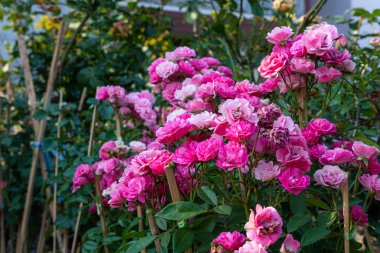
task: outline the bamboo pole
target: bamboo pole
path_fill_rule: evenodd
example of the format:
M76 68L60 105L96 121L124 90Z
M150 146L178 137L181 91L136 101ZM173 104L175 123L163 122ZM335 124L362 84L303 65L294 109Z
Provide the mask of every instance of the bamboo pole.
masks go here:
M308 113L307 110L306 100L307 92L306 87L303 87L297 90L298 115L299 119L299 124L301 128L304 128L308 121L307 118Z
M96 193L98 204L98 208L100 219L103 238L104 240L107 236L107 231L104 213L104 210L102 200L102 196L100 186L100 176L95 174L94 181L94 182ZM104 252L109 253L109 250L107 246L105 244L104 246Z
M32 163L29 176L28 186L22 219L21 226L18 237L18 242L16 248L16 253L23 253L27 237L27 231L31 209L35 179L37 170L37 164L38 156L40 152L40 149L37 145L33 150ZM50 68L49 76L47 84L45 101L44 102L44 109L46 109L50 102L54 85L58 61L61 49L62 44L65 25L64 22L61 22L58 34L54 52L53 57ZM40 143L43 141L46 125L46 119L43 119L39 125L37 142Z
M151 233L156 236L160 235L159 234L159 232L157 224L152 210L147 210L146 212L148 219L149 224ZM155 245L156 251L157 253L161 253L161 248L160 239L157 238L155 241Z
M78 112L81 112L83 108L85 97L86 99L87 91L87 87L84 87L81 94L80 100L78 106Z
M93 143L95 126L97 114L97 106L95 105L93 109L92 119L91 124L90 131L90 135L87 152L87 155L90 156L92 152L92 145ZM76 223L73 240L71 251L71 253L75 253L77 239L80 223L82 213L83 203L84 202L81 202L79 208L78 217L77 215Z
M62 253L67 253L68 251L68 229L64 229L63 240L63 249Z
M45 238L45 234L48 223L48 213L49 207L48 203L46 203L44 209L42 219L39 236L37 247L37 253L43 253L44 251Z
M56 253L57 235L56 223L57 213L57 180L59 164L59 146L60 140L59 142L61 132L60 123L62 119L62 111L61 113L63 102L63 92L61 89L59 92L59 114L57 124L57 144L55 162L55 169L54 173L55 179L54 185L53 206L53 218L52 216L53 222L53 253Z
M343 208L344 228L344 245L345 253L349 253L350 251L350 215L349 210L350 212L349 205L349 191L348 178L345 183L342 187Z

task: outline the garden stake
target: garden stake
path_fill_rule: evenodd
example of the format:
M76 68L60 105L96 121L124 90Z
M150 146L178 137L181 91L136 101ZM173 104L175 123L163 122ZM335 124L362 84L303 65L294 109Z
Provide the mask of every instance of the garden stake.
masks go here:
M92 152L92 144L93 142L95 125L97 112L97 106L95 105L93 109L92 120L91 122L90 135L88 146L87 155L90 156ZM79 211L77 216L76 223L73 240L71 251L71 253L75 253L76 244L77 240L78 232L80 224L81 217L83 205L83 202L81 202L79 207Z
M174 169L173 170L174 165L171 161L165 169L165 170L167 181L169 186L170 194L172 199L172 203L181 201L180 194L175 178ZM192 251L191 247L184 252L186 253L191 253Z
M83 107L84 101L86 97L87 93L87 87L84 87L81 94L80 101L78 107L78 112L81 112Z
M307 109L306 100L307 92L306 87L303 87L298 90L297 91L297 96L298 110L299 124L301 128L304 128L307 123Z
M98 201L97 205L100 218L102 232L103 234L103 238L104 240L107 236L107 231L104 213L104 210L102 200L102 196L100 186L100 176L95 174L94 181L95 188L96 192L97 201ZM108 247L105 245L104 244L104 249L105 253L109 253Z
M49 207L48 201L45 205L42 217L42 219L39 236L37 247L37 253L42 253L44 252L45 238L45 232L48 225L48 213Z
M350 241L349 243L350 237L350 227L349 223L350 223L349 204L349 191L348 178L345 183L342 187L343 207L344 227L344 245L345 253L349 253L350 251Z
M59 162L59 149L60 129L60 123L62 119L62 114L61 109L62 111L63 97L63 92L61 89L59 92L59 113L57 125L57 143L58 143L56 152L55 163L55 170L54 174L56 179L57 179L58 174ZM57 183L55 179L54 187L53 204L53 218L52 216L53 222L53 253L56 253L57 233L56 225L57 211Z
M117 111L115 110L114 116L115 122L117 139L120 140L122 140L121 128L121 124L119 115ZM139 205L137 207L137 216L139 219L138 228L139 232L143 231L144 229L143 216L142 207L143 206ZM140 252L142 253L146 253L146 249L144 249Z
M159 234L159 232L155 218L153 214L153 210L148 209L146 212L148 219L149 224L151 233L156 236L160 235ZM161 242L160 244L160 239L156 238L158 239L155 239L155 245L156 251L157 253L161 253L161 247L160 249Z
M33 150L32 163L29 176L28 185L24 207L21 226L19 231L18 240L16 247L16 253L23 253L27 237L27 229L28 227L32 201L34 186L37 169L37 161L40 151L39 145L36 145ZM49 78L47 84L45 96L44 107L45 111L50 102L51 98L56 74L57 66L62 44L65 25L64 22L61 22L58 33L54 52L50 67ZM37 144L40 144L43 140L44 135L46 126L46 119L43 119L39 125L37 141Z

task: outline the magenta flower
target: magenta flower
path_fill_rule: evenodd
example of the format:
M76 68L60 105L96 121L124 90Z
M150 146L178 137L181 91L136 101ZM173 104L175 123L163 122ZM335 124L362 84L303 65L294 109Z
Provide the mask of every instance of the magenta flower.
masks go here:
M332 123L326 119L320 118L316 118L318 119L315 119L308 124L307 129L313 130L314 131L319 135L325 136L326 135L331 135L335 133L336 132L336 128L335 124Z
M192 164L197 162L198 160L196 153L196 149L198 145L198 142L194 141L187 141L185 144L177 148L174 153L172 158L173 162L182 165L186 166L190 166Z
M335 166L325 165L322 169L318 170L314 173L314 178L317 183L317 184L337 189L345 183L347 179L347 175L348 174L343 171L337 166Z
M317 69L316 70L315 75L317 78L319 83L327 83L337 79L338 78L343 74L338 70L331 67L323 66Z
M279 162L284 166L287 168L297 168L305 171L309 171L312 163L311 164L310 158L308 153L303 147L299 146L288 146L286 147L281 149L276 152L276 157Z
M291 234L287 234L285 239L280 249L280 253L297 253L300 247L300 245L299 241L295 240Z
M244 227L247 232L247 237L251 240L261 244L265 246L268 246L275 243L279 238L281 236L283 223L282 219L275 208L271 207L262 208L262 205L256 205L256 214L252 209L250 215L249 220Z
M368 222L368 214L364 213L363 215L363 210L361 206L357 205L353 205L351 209L351 213L350 218L351 218L353 223L357 223L358 225L363 226L367 224ZM344 218L343 211L340 211L339 213L342 218Z
M259 85L260 88L262 93L268 93L272 92L276 90L278 90L278 85L279 79L277 78L272 78L268 79L264 82L260 84Z
M328 150L328 147L326 145L322 144L317 144L310 147L309 148L309 154L312 161L318 161L321 156Z
M222 139L213 138L213 137L209 139L201 142L197 146L195 151L199 161L207 161L214 160L218 154L223 141L222 142Z
M162 143L171 143L175 141L184 136L190 131L191 125L185 118L180 117L166 123L163 127L159 128L156 132L157 140L158 141Z
M236 231L235 231L231 233L229 232L222 232L218 237L213 240L213 242L218 244L219 245L223 246L224 250L229 251L231 251L239 249L245 243L245 239L246 239L244 235Z
M290 27L282 26L280 27L276 27L269 33L267 35L266 39L273 44L283 44L287 42L287 41L293 33L292 29Z
M378 176L378 175L362 174L358 179L362 186L372 193L377 193L375 192L380 191L380 179Z
M311 60L301 57L296 57L291 60L291 62L290 69L295 72L300 73L306 74L309 73L314 73L315 71L315 63Z
M248 160L248 157L246 147L236 142L231 141L229 143L221 145L216 162L216 163L219 168L231 170L235 168L237 168L245 166Z
M258 70L263 78L268 78L276 76L281 71L285 68L288 61L288 55L283 53L272 53L271 55L267 56L262 60L261 64L258 69Z
M240 120L244 119L252 123L257 123L258 121L257 115L254 112L254 107L250 104L248 100L241 98L236 98L234 99L229 99L227 100L219 106L219 112L224 116L227 121L231 124Z
M367 145L360 141L355 141L352 146L352 150L354 154L355 154L359 157L364 158L369 160L370 159L377 156L380 152L380 150L375 147Z
M304 175L300 169L296 168L289 168L281 172L281 174L277 177L283 187L289 192L298 195L301 191L306 189L309 187L310 183L310 177L306 175Z
M309 54L315 54L321 56L325 54L328 50L333 49L334 43L339 37L339 35L336 27L332 25L328 25L327 23L320 23L322 24L317 24L307 28L302 38L304 44Z
M251 136L252 136L257 129L255 125L249 122L245 121L238 121L226 128L226 134L224 135L229 141L243 142Z
M338 165L340 164L353 162L354 158L355 158L352 152L351 151L340 148L335 148L332 150L328 150L321 156L319 160L321 164L326 165Z

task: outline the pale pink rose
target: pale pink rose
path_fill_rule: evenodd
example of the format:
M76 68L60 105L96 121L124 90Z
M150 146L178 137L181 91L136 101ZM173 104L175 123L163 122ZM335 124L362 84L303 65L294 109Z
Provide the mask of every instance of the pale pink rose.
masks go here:
M356 67L356 63L354 61L350 60L349 60L345 62L343 62L341 67L342 67L344 71L350 72L354 72Z
M187 141L185 144L177 148L174 153L172 158L173 162L181 165L188 166L197 162L198 160L196 152L196 149L198 145L198 142L194 141Z
M162 92L162 97L168 101L169 103L174 104L175 100L174 95L176 91L181 89L182 87L181 83L177 82L171 82L173 83L166 84Z
M292 71L305 74L310 73L314 73L315 71L315 63L311 60L305 58L299 57L294 57L296 58L292 58L290 68Z
M180 90L176 90L174 94L174 98L180 101L184 101L194 96L197 90L197 86L195 85L188 85L181 88L183 89Z
M256 132L257 132L257 127L253 124L247 121L239 121L232 124L228 127L226 128L226 132L224 136L229 140L238 142L242 143L243 142Z
M307 128L317 132L318 135L331 135L336 133L336 125L332 123L326 119L320 118L316 118L318 119L315 119L308 124Z
M283 171L282 171L280 175L279 174L278 179L280 182L282 187L283 187L289 192L298 195L301 191L306 189L309 187L310 183L310 178L308 175L304 175L300 169L296 168L289 168Z
M267 78L274 77L279 74L279 72L283 70L286 66L288 60L288 56L286 54L282 53L272 53L271 55L267 56L262 60L261 64L258 69L258 70L263 78Z
M258 118L256 114L254 112L254 107L250 104L248 100L240 98L236 98L234 99L229 99L220 105L219 106L219 112L225 117L227 121L231 124L238 121L239 120L244 119L252 123L256 123L258 122Z
M158 76L164 79L166 79L176 72L179 69L178 64L175 63L170 61L164 61L160 63L159 63L156 68L156 72Z
M292 235L291 234L287 234L285 239L280 249L280 253L297 253L300 247L300 242L294 239Z
M273 44L283 44L287 42L287 41L293 33L292 29L290 27L282 26L280 27L276 27L269 33L267 35L266 39Z
M229 232L223 232L217 237L212 241L217 244L222 246L226 251L231 251L239 249L245 243L245 239L246 239L244 235L236 231L235 231L231 233Z
M187 120L188 119L184 118L179 117L175 119L166 123L163 127L159 128L156 132L157 141L161 143L171 143L179 139L184 136L190 131L191 125Z
M146 144L140 141L133 141L129 143L129 147L132 148L130 149L136 152L141 152L147 149Z
M367 145L360 141L355 141L352 146L352 149L353 153L359 157L364 158L368 160L372 158L377 156L380 152L380 150L375 147Z
M198 114L194 114L188 119L186 120L193 126L193 130L195 130L209 128L212 122L213 122L217 115L216 114L206 111Z
M259 243L255 241L247 241L244 245L237 250L234 251L234 253L267 253L264 246Z
M190 76L194 76L196 73L195 69L193 67L190 63L184 62L183 63L182 61L178 63L179 69L187 75Z
M174 110L168 114L166 118L166 122L176 119L178 117L187 113L187 111L181 108L178 108Z
M135 103L139 101L141 99L145 99L149 101L152 105L155 102L154 95L150 92L146 90L139 92L134 92L130 93L127 95L128 99L127 99L129 103Z
M184 46L183 47L179 47L174 50L175 55L180 58L184 59L191 58L196 56L196 52L192 49L188 47Z
M279 150L276 152L276 156L277 160L281 163L281 165L286 167L287 168L297 168L301 170L308 171L310 170L311 163L310 158L308 153L303 147L299 146L289 146Z
M317 183L317 184L330 187L337 189L345 183L347 179L347 175L348 174L343 171L337 166L325 165L322 169L318 170L314 173L314 178Z
M285 75L285 79L280 78L280 80L278 83L279 89L281 93L287 93L288 91L292 91L306 86L306 80L304 76L299 74L293 73L289 74L291 75Z
M340 77L342 73L338 70L331 67L323 66L317 69L316 70L315 75L317 78L319 83L327 83L331 81L335 80Z
M264 208L260 205L256 205L256 214L251 208L251 213L248 221L244 227L247 232L247 236L250 240L255 241L265 246L268 246L275 243L280 237L282 232L282 228L283 222L281 218L276 209L272 207L268 207Z
M197 98L206 99L215 99L217 93L216 90L216 84L213 82L209 82L205 84L202 84L198 89L196 95Z
M376 36L377 37L373 37L369 40L369 44L373 46L374 47L379 47L380 45L380 37Z
M309 154L312 161L318 161L321 156L328 150L328 147L326 145L322 144L316 144L310 147L309 148Z
M327 23L321 23L307 28L302 39L307 50L308 54L315 54L319 56L324 55L328 50L333 49L335 41L340 38L336 27L332 25L328 25Z
M378 175L362 174L358 179L362 186L372 193L377 193L375 192L380 191L380 179Z
M225 169L232 170L236 168L242 167L246 165L248 161L248 157L246 147L236 142L229 142L229 143L221 145L216 162L217 166L220 168Z
M338 165L340 164L353 162L354 158L355 158L352 152L351 151L340 148L336 148L332 150L327 150L320 158L319 160L321 164L326 165Z
M288 129L290 134L293 135L298 135L301 133L299 128L297 124L296 125L290 116L287 116L281 115L278 119L274 121L273 126L274 127L280 127Z
M152 142L147 145L147 149L152 150L160 150L164 149L164 145L158 142L158 141L154 141Z
M264 82L259 85L260 89L262 93L268 93L272 92L276 90L278 90L278 85L279 79L277 78L271 78L269 79L268 79Z
M275 178L279 175L280 171L279 166L273 164L273 161L268 162L268 163L263 160L260 160L257 166L254 170L255 176L256 179L264 182L273 180Z
M247 80L244 80L240 82L236 82L235 87L238 93L243 93L252 95L257 96L261 96L261 87L258 85L253 84L255 83L251 83Z
M207 161L214 160L218 154L219 152L220 147L222 144L222 139L219 139L211 137L210 139L203 141L199 143L198 144L195 151L199 161Z
M115 141L106 141L102 146L99 151L99 158L103 160L106 160L114 157L121 158L128 152L129 148L128 146L124 145L124 143L123 142Z
M307 54L307 50L305 46L304 45L304 41L302 40L302 36L301 39L298 40L293 43L290 49L290 53L294 56L297 57L301 57L306 55Z
M172 155L169 151L165 150L147 150L140 153L134 157L131 161L131 166L136 169L137 173L141 175L148 173L150 171L155 175L163 175L165 172L165 168L172 159Z

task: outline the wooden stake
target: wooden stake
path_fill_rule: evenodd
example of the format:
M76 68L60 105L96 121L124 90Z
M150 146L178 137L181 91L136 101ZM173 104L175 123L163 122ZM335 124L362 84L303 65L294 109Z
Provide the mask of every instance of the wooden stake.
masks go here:
M103 235L103 239L105 239L107 236L107 230L105 221L104 210L102 200L102 196L100 186L100 176L95 174L94 181L95 189L96 191L98 212L100 217L101 227ZM108 247L105 244L104 246L104 251L107 253L109 253Z
M90 132L90 136L88 146L87 155L90 156L92 152L92 147L94 136L95 126L97 114L97 106L95 105L93 109L92 119L91 123ZM83 203L84 202L81 202L79 207L79 211L77 216L76 223L73 240L71 251L71 253L75 253L77 239L80 223L82 213Z
M87 87L84 87L81 94L80 101L78 107L78 112L81 112L83 108L84 101L86 97L87 93Z
M153 210L147 210L146 212L148 219L149 224L151 233L156 236L160 235L159 234L159 232L157 224L155 220L154 213L153 215ZM156 251L157 253L161 253L161 250L160 245L161 247L160 239L157 238L155 241L155 245Z
M350 212L349 203L349 188L348 181L347 179L345 183L342 187L343 207L344 227L344 245L345 253L349 253L350 251L350 215L349 210Z
M56 223L57 213L57 184L56 180L58 175L59 161L59 146L60 140L59 142L60 136L60 123L62 119L62 112L61 112L63 101L63 92L61 89L59 92L59 114L57 124L57 145L55 161L55 174L54 172L55 178L54 186L53 205L53 218L52 216L53 222L53 253L56 253L57 235Z
M45 234L48 223L48 214L49 206L47 202L45 205L43 214L42 219L39 236L37 247L37 253L42 253L44 252L45 238Z
M302 128L304 128L307 123L307 111L306 98L307 92L306 87L303 87L297 90L298 115L299 119L299 126Z
M38 156L40 151L40 147L36 146L33 150L32 163L29 176L28 186L22 219L21 226L18 237L18 242L16 248L16 253L23 253L27 237L27 231L31 209L35 179L37 170L37 164ZM44 103L44 107L45 111L50 102L51 98L55 79L57 66L62 44L65 25L64 22L61 22L58 34L52 61L51 63L48 81L46 91L46 95ZM46 125L46 119L44 119L39 125L37 142L40 143L43 141Z

